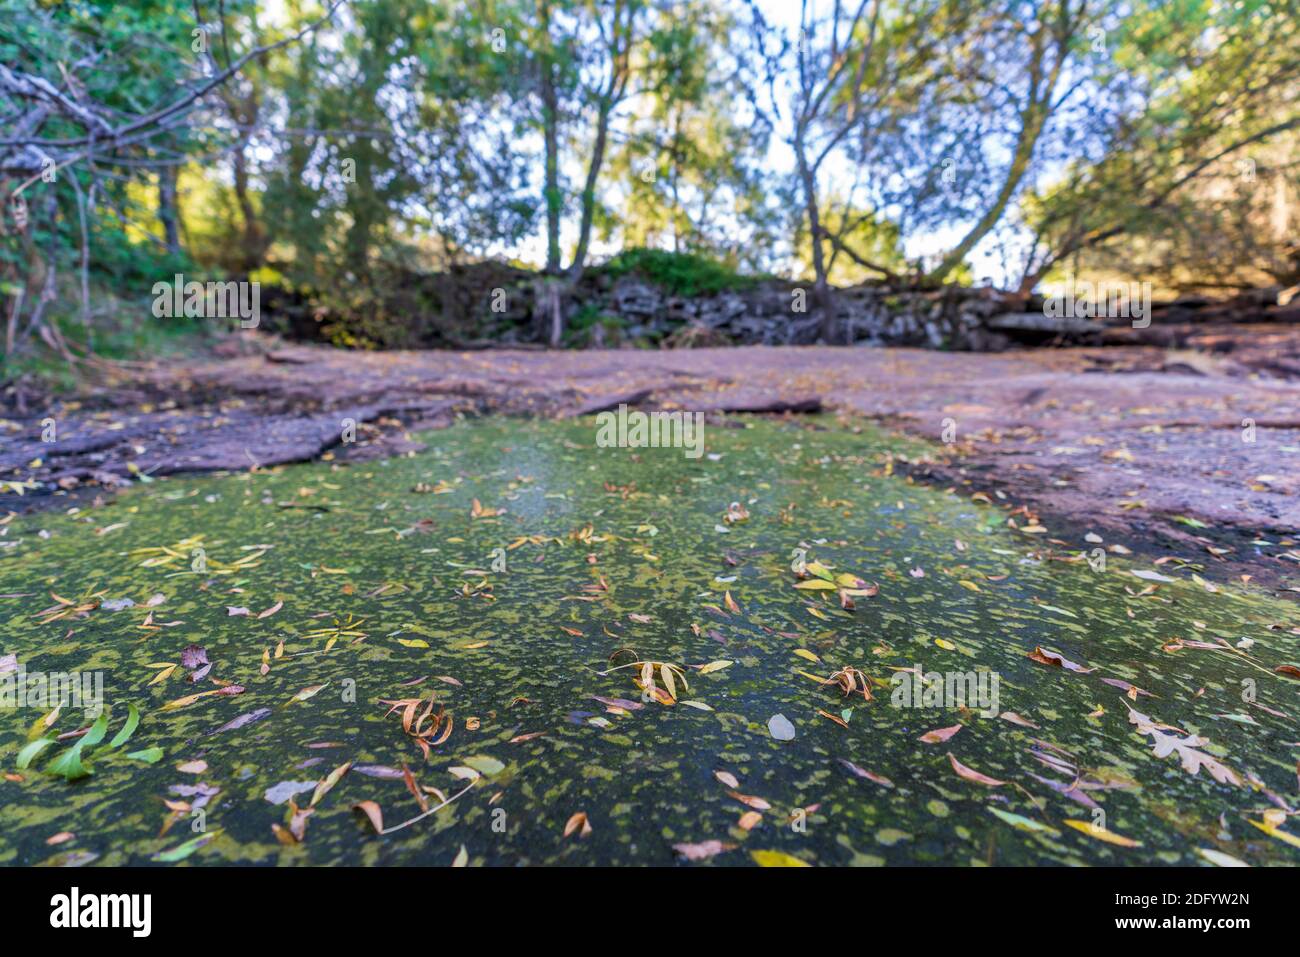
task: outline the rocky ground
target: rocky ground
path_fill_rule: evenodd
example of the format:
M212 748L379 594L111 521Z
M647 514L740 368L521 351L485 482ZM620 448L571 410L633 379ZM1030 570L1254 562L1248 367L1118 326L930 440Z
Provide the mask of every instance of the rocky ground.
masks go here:
M1132 548L1190 556L1223 574L1249 574L1291 588L1300 554L1289 538L1300 526L1300 383L1266 367L1272 358L1300 353L1300 328L1276 325L1254 330L1236 328L1233 348L1202 351L1139 346L958 354L905 348L765 347L682 350L402 352L362 353L257 340L242 343L239 356L117 373L74 402L11 393L0 429L0 512L89 502L139 475L264 467L329 455L341 460L399 453L418 446L409 433L446 424L459 414L580 415L618 406L780 414L827 410L870 416L936 442L932 457L896 465L914 477L972 493L983 490L1041 517L1055 538L1076 548L1087 531ZM354 422L356 442L345 441Z

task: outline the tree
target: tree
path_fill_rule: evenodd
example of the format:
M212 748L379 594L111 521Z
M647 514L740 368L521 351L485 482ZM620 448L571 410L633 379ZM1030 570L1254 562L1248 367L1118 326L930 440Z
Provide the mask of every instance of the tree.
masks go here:
M125 8L109 3L89 3L38 9L6 0L0 35L0 114L7 118L8 133L0 141L0 189L18 238L5 254L6 355L12 356L33 333L69 358L73 357L57 326L46 322L46 312L57 293L57 272L65 243L61 204L74 205L83 318L88 324L90 247L97 198L119 203L131 182L143 180L159 165L174 164L197 142L190 135L191 116L209 104L220 88L255 58L295 42L322 23L319 19L302 29L228 60L226 67L203 75L192 58L176 56L184 47L194 51L206 34L199 26L188 32L188 7L165 0ZM28 189L44 194L29 205ZM327 19L343 0L338 0L321 19Z
M1228 6L1198 2L1140 5L1119 31L1114 57L1135 78L1134 102L1118 120L1101 153L1072 165L1063 177L1026 199L1026 217L1035 237L1026 259L1021 286L1028 291L1063 261L1139 236L1150 240L1186 229L1194 209L1202 217L1211 211L1202 185L1239 159L1300 129L1300 53L1293 42L1296 20L1278 14L1271 5L1253 0ZM1219 207L1225 214L1234 207L1230 202Z

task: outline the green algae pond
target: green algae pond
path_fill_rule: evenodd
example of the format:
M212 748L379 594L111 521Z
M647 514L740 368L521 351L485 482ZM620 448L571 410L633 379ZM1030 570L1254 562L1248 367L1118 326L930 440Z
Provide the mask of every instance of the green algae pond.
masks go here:
M708 429L702 458L671 448L596 448L594 423L479 419L423 436L429 450L400 459L141 481L108 506L11 518L0 543L0 864L849 865L1283 865L1300 863L1300 826L1289 820L1297 798L1299 651L1294 607L1246 586L1205 581L1194 567L1148 562L966 492L918 486L895 473L896 458L925 448L865 425L818 417L799 421L738 420Z

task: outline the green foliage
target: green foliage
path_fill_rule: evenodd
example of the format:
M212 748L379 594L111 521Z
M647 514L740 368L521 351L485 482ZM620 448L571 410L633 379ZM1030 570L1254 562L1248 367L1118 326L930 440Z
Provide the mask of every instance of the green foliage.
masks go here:
M765 22L749 0L486 0L374 0L346 5L316 29L323 5L295 0L272 13L255 0L199 8L210 50L194 49L195 7L184 0L70 0L58 3L0 0L0 62L96 108L108 124L157 109L238 57L304 30L303 37L262 53L166 126L62 166L47 179L0 169L0 325L17 315L15 341L0 376L43 366L51 340L109 356L162 355L204 340L215 326L152 319L146 304L158 280L276 276L262 288L293 313L264 316L268 329L359 347L444 345L501 330L535 339L543 330L484 315L477 285L462 296L457 270L518 254L576 289L593 245L624 250L597 270L612 278L635 271L678 296L745 288L762 272L814 277L837 286L899 275L964 282L997 250L1024 250L1026 283L1068 267L1144 271L1180 287L1203 275L1219 286L1300 279L1300 259L1285 224L1294 222L1300 65L1293 8L1264 0L1089 0L1029 6L981 0L883 0L878 4L807 8L798 30ZM36 125L49 151L88 137L77 111L54 108ZM12 85L0 85L0 113L18 128L36 101ZM623 332L578 310L572 345ZM1232 181L1234 163L1256 163L1260 182ZM925 263L910 261L904 250L926 247Z
M634 248L618 254L596 269L596 272L615 278L634 272L676 295L687 296L716 294L723 291L750 288L763 277L739 274L732 267L702 255L691 253L680 253L648 248Z

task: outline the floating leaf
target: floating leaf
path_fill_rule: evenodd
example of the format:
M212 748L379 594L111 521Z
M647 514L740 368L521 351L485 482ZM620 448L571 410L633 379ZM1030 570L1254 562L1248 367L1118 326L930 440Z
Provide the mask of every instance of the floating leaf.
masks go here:
M1098 840L1118 846L1129 848L1142 846L1141 842L1119 835L1089 821L1074 819L1066 819L1064 824L1082 832Z
M1214 849L1206 848L1197 848L1195 851L1207 860L1219 867L1249 867L1250 865L1228 854Z
M305 701L311 698L328 686L329 682L323 684L310 686L304 688L298 692L289 700L289 704L300 701Z
M882 775L876 774L859 766L848 760L842 758L838 761L858 777L866 779L884 787L890 788L894 787L893 781Z
M326 794L336 785L352 766L352 762L348 761L331 771L315 788L309 806L315 807Z
M465 764L484 775L494 775L500 773L506 766L500 761L487 755L477 755L463 759Z
M1043 823L1012 812L990 807L986 809L1002 820L1021 830L1059 834L1057 830Z
M1219 783L1241 786L1241 780L1234 771L1212 756L1197 749L1210 742L1194 734L1180 739L1168 731L1176 730L1161 724L1129 707L1129 721L1136 725L1139 733L1152 737L1155 757L1164 758L1173 753L1177 754L1184 769L1189 775L1196 775L1202 766Z
M1178 580L1153 571L1145 570L1131 570L1131 574L1135 577L1145 580L1165 583L1174 582Z
M919 740L927 744L937 743L941 743L948 740L963 728L963 724L958 724L953 726L929 731L922 735Z
M787 853L774 850L755 850L750 852L753 860L761 867L810 867L811 865Z
M30 765L31 761L49 746L55 743L55 738L40 738L29 743L20 750L17 756L16 766L20 769L25 769Z
M134 704L129 704L127 719L123 726L108 744L110 748L115 749L126 743L138 726L140 719L139 711Z
M774 739L781 741L792 740L795 736L795 729L792 723L782 714L776 714L771 717L768 722L768 728L771 735Z
M375 802L370 800L366 800L357 803L352 806L352 810L359 810L364 813L373 829L378 834L382 834L383 830L383 819L381 807Z
M579 832L579 837L585 837L591 833L592 829L585 812L580 811L573 814L567 821L563 832L565 837L569 837L575 832Z
M215 839L222 832L218 829L196 837L186 841L174 848L153 855L152 860L167 863L171 863L186 859L194 853Z
M964 779L972 782L991 787L1003 786L1006 782L992 778L974 770L961 763L952 753L948 752L950 762L955 772Z
M1096 670L1095 668L1088 668L1071 661L1056 653L1046 651L1037 645L1032 652L1028 653L1026 657L1043 664L1062 668L1079 673L1089 673Z
M727 843L717 840L709 840L698 843L680 843L672 845L673 849L686 860L697 861L704 860L726 851L734 849L736 845Z
M1284 831L1267 823L1262 823L1254 820L1248 819L1249 823L1265 833L1294 847L1300 848L1300 838L1294 835Z

